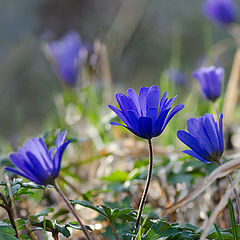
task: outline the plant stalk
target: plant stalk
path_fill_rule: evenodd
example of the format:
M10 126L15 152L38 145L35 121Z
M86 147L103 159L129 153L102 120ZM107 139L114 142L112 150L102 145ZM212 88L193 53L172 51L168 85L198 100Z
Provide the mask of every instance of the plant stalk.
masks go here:
M68 201L66 197L55 182L54 181L53 185L56 190L65 202L68 207L77 220L82 229L82 230L85 235L87 240L93 240L90 235L88 231L78 216L74 209Z
M118 240L119 240L119 238L116 232L114 225L110 222L110 226L114 235L115 239Z
M5 205L2 205L1 203L1 207L2 207L7 211L9 219L13 228L15 231L15 235L18 240L19 238L19 237L16 225L14 220L11 204L11 200L8 201L2 193L0 193L0 197Z
M240 222L240 198L237 191L236 187L234 187L233 192L235 196L236 200L237 217L238 222L237 220L238 225ZM228 180L231 186L233 183L233 181L229 173L228 175L227 173L226 177ZM220 157L217 161L218 165L221 166L222 164Z
M148 139L149 151L149 165L148 174L145 187L141 199L139 206L137 217L136 224L135 226L137 230L139 227L141 216L144 205L145 204L147 195L151 180L153 165L153 151L151 139Z

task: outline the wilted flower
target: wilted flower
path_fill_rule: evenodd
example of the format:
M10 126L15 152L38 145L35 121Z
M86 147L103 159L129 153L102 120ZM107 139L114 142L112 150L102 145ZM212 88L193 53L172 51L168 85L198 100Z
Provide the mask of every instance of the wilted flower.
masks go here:
M89 49L89 45L82 42L80 37L77 32L69 32L62 38L60 40L51 42L47 44L47 54L50 56L54 63L57 71L62 80L67 84L71 86L75 85L77 81L79 71L79 67L86 61L88 55Z
M173 81L176 85L181 86L185 84L186 84L187 80L187 79L186 75L182 72L174 68L169 68L166 73L167 73L167 75L170 81Z
M224 69L220 67L218 68L217 68L213 66L208 66L210 67L202 67L193 73L193 76L198 80L200 84L200 88L203 96L208 99L214 101L218 98L219 98L221 94L222 78L223 80Z
M235 0L206 0L203 6L203 12L206 17L213 21L217 22L221 24L226 25L230 24L236 21L237 16L236 5L234 1Z
M24 144L22 148L19 148L17 152L10 154L10 160L19 170L13 168L7 167L4 169L11 171L28 179L38 184L45 185L49 184L53 184L55 179L59 174L62 156L66 148L71 141L72 140L65 140L66 136L66 132L64 130L61 134L60 130L57 135L56 142L56 146L48 150L47 146L42 138L34 138L27 140Z
M208 113L203 116L198 117L197 119L191 117L187 122L187 128L188 132L180 130L177 133L178 138L192 150L184 150L183 152L206 163L209 163L213 161L218 161L223 153L224 149L222 120L223 116L221 112L219 119L219 126L215 121L213 115Z
M153 86L150 88L142 87L139 92L139 97L133 89L128 89L128 97L121 93L116 94L116 98L118 102L120 110L114 106L110 105L109 106L118 116L126 125L114 122L111 122L112 125L118 125L122 126L126 128L136 135L140 137L146 139L150 139L159 136L163 131L173 116L182 109L185 108L183 104L176 105L171 111L171 107L176 97L170 99L166 98L167 92L164 93L159 103L160 96L159 95L159 90L157 86Z

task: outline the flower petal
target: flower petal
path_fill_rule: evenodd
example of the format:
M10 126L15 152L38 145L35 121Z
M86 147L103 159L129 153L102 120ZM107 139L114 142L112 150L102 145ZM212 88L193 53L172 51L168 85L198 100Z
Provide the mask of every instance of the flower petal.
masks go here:
M149 109L154 108L158 109L159 103L159 90L157 86L152 86L149 90L147 94L146 110L147 112L148 110Z
M147 139L151 139L153 137L152 128L152 119L148 117L140 117L139 120L139 128L140 136L143 138Z
M131 87L129 90L128 88L127 94L128 92L128 97L133 101L136 107L139 114L140 116L141 112L140 106L137 94Z
M126 115L122 113L124 112L122 112L116 107L112 105L108 105L109 108L114 111L117 115L126 125L131 126L131 124L129 120L126 116Z
M71 144L72 140L67 140L69 141L64 142L64 144L62 144L60 148L58 148L53 157L54 167L52 174L55 179L58 176L60 169L62 157L63 154L70 142Z
M184 108L184 104L180 104L176 106L171 110L171 111L166 120L164 124L163 129L163 131L170 120L171 120L174 115L178 113L178 112Z
M150 89L146 87L142 87L139 92L139 105L140 103L141 114L142 116L146 116L146 110L147 98L147 94L149 90Z
M188 132L181 130L180 129L177 133L177 136L181 141L195 152L204 159L208 159L209 158L209 154L205 151L207 150L201 148L198 141L190 134Z
M211 162L206 160L200 156L195 152L191 150L186 150L182 151L182 152L191 156L198 159L203 162L206 163L211 163Z
M31 177L28 175L22 172L10 167L5 167L5 170L10 171L23 177L30 180L31 181L36 183L42 185L41 181L40 183L39 180L31 176Z

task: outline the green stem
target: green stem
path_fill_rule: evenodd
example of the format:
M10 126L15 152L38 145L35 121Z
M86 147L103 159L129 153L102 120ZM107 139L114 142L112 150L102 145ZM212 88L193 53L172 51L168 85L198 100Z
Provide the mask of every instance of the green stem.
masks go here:
M82 222L73 208L71 204L70 204L65 196L56 183L53 184L53 185L56 190L65 202L68 207L77 220L79 224L81 227L81 228L87 239L88 240L93 240L90 235L86 228L83 224Z
M137 230L139 227L142 212L146 199L147 195L151 180L153 165L153 152L151 139L148 139L149 151L149 166L147 179L144 191L142 195L141 202L140 200L139 208L137 216L136 224L135 226Z

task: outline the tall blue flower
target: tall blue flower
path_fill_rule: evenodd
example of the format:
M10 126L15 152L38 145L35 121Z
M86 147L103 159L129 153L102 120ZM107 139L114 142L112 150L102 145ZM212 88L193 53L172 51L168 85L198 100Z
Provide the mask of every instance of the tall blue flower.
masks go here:
M211 20L215 22L217 22L223 25L227 25L232 23L236 21L237 17L236 5L234 1L235 0L206 0L203 6L203 12L206 17Z
M11 171L28 179L38 184L45 185L49 184L53 184L55 179L59 174L62 156L66 148L71 141L72 140L65 140L66 136L66 132L64 130L61 134L60 130L57 135L56 142L56 146L48 150L46 145L42 138L34 138L27 140L24 144L22 148L19 148L17 152L10 154L10 160L15 166L18 170L8 167L4 169Z
M149 88L143 86L139 92L139 97L133 89L128 89L128 97L121 93L116 94L116 98L120 108L120 111L116 106L109 105L109 108L112 109L125 124L126 125L114 122L111 122L112 125L118 125L122 126L126 128L136 135L140 137L146 139L150 139L159 136L163 131L173 116L182 109L185 108L183 104L176 105L171 111L171 107L176 97L170 99L166 98L168 92L165 92L160 101L159 90L157 86L153 86Z
M200 84L200 88L203 96L208 99L214 101L218 98L219 98L221 94L222 82L224 71L224 69L220 67L218 68L217 68L214 66L211 66L207 67L202 67L193 73L193 76L198 80Z
M184 150L183 152L206 163L209 163L213 161L218 161L222 154L224 150L223 133L223 125L222 121L223 115L221 112L219 119L219 126L215 121L213 115L208 113L203 116L198 117L197 119L191 117L187 122L187 128L188 132L180 130L177 133L178 138L186 145L193 150Z
M64 37L57 41L54 41L47 44L47 52L50 56L54 62L57 71L62 80L67 84L71 86L73 86L76 84L79 70L79 66L85 61L88 52L86 44L82 43L81 39L78 33L73 31L68 33L67 33Z

